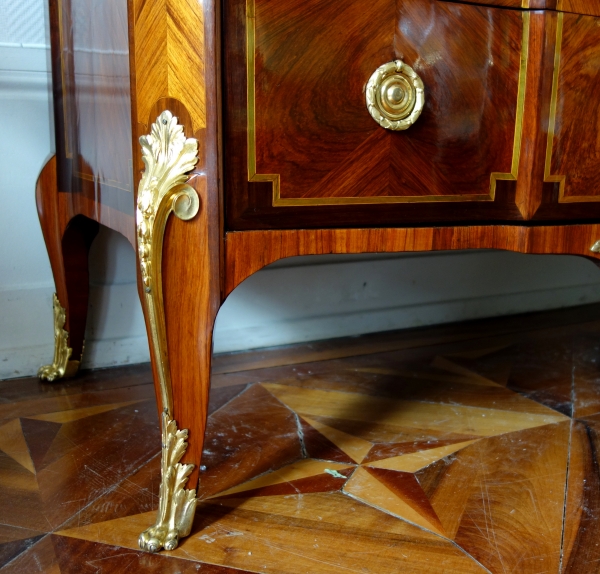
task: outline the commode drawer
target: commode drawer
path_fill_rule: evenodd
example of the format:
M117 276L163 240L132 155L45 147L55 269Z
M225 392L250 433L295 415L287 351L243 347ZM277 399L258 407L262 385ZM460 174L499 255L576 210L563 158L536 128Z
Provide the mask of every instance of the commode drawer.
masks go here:
M510 218L517 215L511 196L518 167L521 140L522 98L529 33L527 12L427 0L352 2L312 0L248 0L246 8L244 93L231 81L228 85L226 164L231 158L234 174L227 193L261 195L261 204L272 208L339 206L360 212L371 206L400 213L419 212L419 218L443 218L449 204L460 205L462 214L472 210L474 217ZM424 106L421 115L409 129L397 132L380 126L368 112L365 93L368 80L379 67L400 60L417 73L424 87ZM260 184L260 192L252 190L252 184Z
M487 5L429 0L374 0L370 3L335 0L238 0L224 6L224 152L226 215L229 229L348 225L400 225L460 221L521 221L539 217L547 219L594 217L593 211L562 208L553 183L543 174L551 112L557 31L563 19L596 18L541 10L514 10L513 0L488 0ZM393 115L402 107L406 117ZM562 125L559 111L555 125Z

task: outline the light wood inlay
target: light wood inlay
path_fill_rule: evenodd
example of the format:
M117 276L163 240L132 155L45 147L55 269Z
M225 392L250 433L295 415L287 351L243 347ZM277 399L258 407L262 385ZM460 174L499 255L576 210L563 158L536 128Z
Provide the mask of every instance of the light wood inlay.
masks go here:
M379 468L407 472L415 472L464 448L476 441L472 440L449 445L392 458L385 459L381 461L369 463L369 467Z
M237 493L242 493L263 487L290 482L305 478L312 477L325 473L327 470L337 472L350 468L350 466L328 461L321 461L309 459L304 459L272 473L267 474L233 488L220 493L219 496L226 496Z
M65 423L74 421L128 406L139 402L141 401L129 401L121 403L100 405L65 411L64 410L55 412L47 413L30 417L31 419L50 422L61 423Z
M427 530L443 536L444 532L437 517L430 518L414 508L415 504L409 502L408 497L403 497L387 488L364 468L359 468L345 486L344 491L364 502L377 508L384 508L390 513L400 517Z
M373 446L373 443L354 436L324 424L319 421L302 415L302 419L333 443L353 460L358 463L362 462Z
M189 111L193 124L193 132L206 126L206 106L204 62L204 21L202 3L195 0L158 0L150 2L135 0L134 4L135 24L135 58L137 91L137 119L140 124L147 124L151 110L156 101L162 98L169 97L179 100Z
M29 453L28 447L23 435L20 420L16 419L5 424L0 427L0 450L31 472L35 474L35 469Z
M416 425L434 430L440 427L457 434L469 434L483 437L512 432L563 421L566 417L549 409L546 414L538 414L502 411L491 409L439 404L435 405L414 401L396 401L358 394L310 389L300 389L272 383L263 383L263 387L291 409L303 415L321 416L373 424L380 424L412 428Z

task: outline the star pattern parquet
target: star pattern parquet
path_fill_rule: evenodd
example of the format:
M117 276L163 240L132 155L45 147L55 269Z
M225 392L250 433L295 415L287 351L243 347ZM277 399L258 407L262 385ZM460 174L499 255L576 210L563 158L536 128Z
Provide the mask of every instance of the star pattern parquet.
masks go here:
M64 384L46 385L30 379L0 382L0 572L107 573L128 571L178 573L274 572L284 574L350 572L584 574L600 571L600 474L595 456L600 443L600 305L575 309L412 331L344 340L216 358L197 515L191 535L174 552L151 556L137 550L137 535L152 523L158 500L160 437L149 366L91 372Z

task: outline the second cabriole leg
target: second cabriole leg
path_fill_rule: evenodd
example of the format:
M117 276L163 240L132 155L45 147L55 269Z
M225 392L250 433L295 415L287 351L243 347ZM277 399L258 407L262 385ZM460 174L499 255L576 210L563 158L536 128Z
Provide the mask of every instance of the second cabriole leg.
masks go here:
M40 222L52 269L56 290L53 301L55 344L53 363L40 368L38 373L40 378L51 381L75 374L79 367L83 354L85 330L88 308L89 282L88 257L90 246L99 229L98 223L80 215L70 220L57 187L56 170L56 158L52 157L42 170L36 186L36 200Z

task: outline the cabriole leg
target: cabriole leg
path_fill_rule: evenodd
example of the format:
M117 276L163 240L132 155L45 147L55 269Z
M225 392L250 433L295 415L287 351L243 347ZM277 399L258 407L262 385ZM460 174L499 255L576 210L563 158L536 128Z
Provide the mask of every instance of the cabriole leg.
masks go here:
M50 381L73 375L77 372L82 358L88 306L89 286L88 255L91 244L98 231L98 223L82 216L78 216L70 220L57 188L56 169L56 160L54 156L42 170L36 186L36 200L39 217L51 265L56 288L53 301L55 350L52 363L40 368L38 374L40 378Z
M151 135L141 138L143 158L146 168L139 188L136 217L142 300L149 337L159 407L162 413L162 453L160 499L156 523L139 535L140 548L153 552L177 547L180 539L190 533L196 507L196 487L207 413L213 323L219 303L218 266L215 271L208 248L209 214L205 178L194 173L187 175L197 162L197 140L184 138L183 129L169 111L162 113L152 127ZM168 218L172 211L178 217Z

